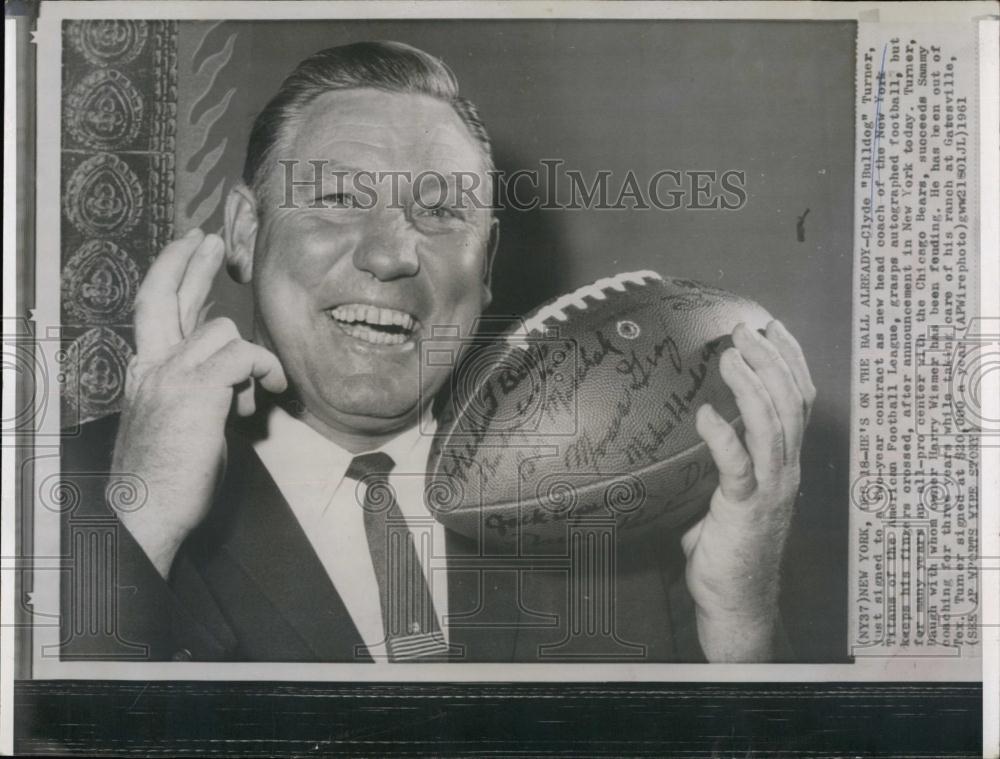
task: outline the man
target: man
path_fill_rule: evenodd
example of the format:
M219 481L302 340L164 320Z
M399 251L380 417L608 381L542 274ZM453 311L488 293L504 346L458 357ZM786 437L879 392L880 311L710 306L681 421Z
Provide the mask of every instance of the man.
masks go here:
M84 624L79 586L64 582L63 656L251 660L356 661L417 659L535 661L557 653L567 633L567 576L540 567L476 569L477 547L430 521L420 495L429 441L418 424L449 377L447 368L419 366L418 341L436 325L458 325L465 335L490 301L490 269L498 225L490 209L491 143L474 107L460 97L452 72L430 55L400 43L365 43L324 50L301 63L257 119L249 141L243 179L226 201L225 239L194 229L162 250L136 296L135 347L121 417L102 420L63 448L66 471L108 471L107 488L67 519L66 545L83 546L78 523L113 512L117 520L115 576L104 609L114 629ZM774 321L762 336L740 325L720 363L723 377L734 393L747 429L743 438L708 406L698 409L697 427L718 465L720 482L707 515L677 539L655 533L621 559L615 634L597 638L597 659L760 661L782 657L778 586L782 550L798 488L800 443L815 393L801 351L789 333ZM230 319L204 319L205 299L224 260L231 275L252 287L255 309L253 341L243 339ZM406 526L403 545L426 539L435 547L430 552L409 548L388 560L384 535L390 523ZM125 482L139 483L145 497L139 508L118 508L111 493ZM316 165L337 181L307 182L295 170ZM390 565L408 571L406 598L390 582ZM377 486L389 484L392 494L375 522ZM470 194L458 178L477 177Z

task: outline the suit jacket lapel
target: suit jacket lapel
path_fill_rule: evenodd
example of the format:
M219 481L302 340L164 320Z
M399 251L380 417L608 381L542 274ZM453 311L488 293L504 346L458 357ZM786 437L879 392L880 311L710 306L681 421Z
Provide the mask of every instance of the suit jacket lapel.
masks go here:
M214 553L216 563L227 565L209 573L218 598L234 599L230 614L238 616L242 607L269 605L285 625L270 624L269 634L283 627L294 639L274 640L272 661L289 658L283 651L295 650L294 659L305 648L316 661L371 661L367 655L358 656L358 648L364 646L362 638L314 550L282 494L245 436L230 428L227 435L229 459L219 498L204 531L222 550ZM449 614L453 617L450 640L465 647L463 661L513 661L523 617L519 605L519 577L516 571L489 569L476 542L447 530ZM257 618L265 618L267 610L256 608Z
M242 574L246 587L229 589L237 592L235 603L245 606L254 602L249 596L255 591L265 599L300 640L288 641L290 648L301 649L303 642L319 661L357 661L356 647L362 645L362 639L344 604L289 506L252 447L241 435L232 432L227 436L229 460L218 506L225 522L220 561L229 560ZM281 641L275 641L275 658L282 658Z

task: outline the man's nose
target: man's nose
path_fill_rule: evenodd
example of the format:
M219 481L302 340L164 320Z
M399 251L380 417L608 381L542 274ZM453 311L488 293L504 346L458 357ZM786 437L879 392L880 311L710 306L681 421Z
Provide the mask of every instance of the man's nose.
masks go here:
M378 214L378 218L373 218L367 230L355 249L353 258L355 266L359 269L370 273L382 282L417 274L419 267L416 235L403 220L385 218L383 214Z

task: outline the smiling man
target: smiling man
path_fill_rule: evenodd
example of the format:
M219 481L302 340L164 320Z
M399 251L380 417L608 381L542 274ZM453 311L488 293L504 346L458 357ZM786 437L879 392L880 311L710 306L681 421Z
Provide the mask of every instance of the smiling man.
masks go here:
M454 660L536 661L541 647L566 637L566 588L542 572L515 588L503 572L476 573L467 562L477 549L431 520L421 495L430 439L419 425L448 378L448 368L419 366L418 342L436 325L456 326L466 335L490 301L490 269L497 224L490 209L491 145L474 106L460 97L452 72L428 54L400 43L364 43L324 50L300 64L254 123L242 180L226 201L225 239L195 230L166 247L156 259L136 299L136 356L130 368L123 414L90 425L81 439L64 444L65 470L110 472L108 494L122 481L140 482L147 496L139 509L90 502L91 511L118 518L117 578L106 604L116 622L110 632L84 623L79 586L64 583L64 657L288 661ZM720 366L747 423L744 438L706 406L696 420L721 473L709 514L679 538L655 535L621 562L624 635L647 660L761 661L783 654L777 600L781 555L798 487L798 451L814 391L798 344L776 321L763 337L740 326ZM215 275L224 262L232 276L252 287L255 309L252 340L241 337L231 319L205 319L204 305ZM402 551L390 556L389 523L406 525ZM74 520L89 517L83 510L68 520L63 541L73 541ZM462 178L476 177L471 194L463 190Z
M459 204L454 192L442 193L433 176L448 178L471 174L482 178L481 192L487 191L488 158L450 102L419 92L393 92L372 88L330 90L298 109L293 134L287 125L263 161L246 168L255 191L239 188L230 196L227 219L230 265L241 281L252 282L256 306L255 337L281 360L304 407L303 420L320 433L357 451L415 424L419 401L443 383L446 368L419 367L417 345L426 325L458 325L468 328L489 302L487 245L493 221L487 197ZM319 183L293 178L318 166L323 173ZM376 203L363 194L367 178L383 178L374 188ZM275 160L294 169L289 174L274 170ZM293 187L283 187L291 175Z

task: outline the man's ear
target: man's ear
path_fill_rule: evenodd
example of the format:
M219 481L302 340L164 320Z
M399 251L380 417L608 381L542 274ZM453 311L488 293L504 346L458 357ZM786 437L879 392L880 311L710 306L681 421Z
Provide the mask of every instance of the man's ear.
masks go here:
M258 224L257 203L253 191L240 181L230 192L225 203L225 238L227 271L234 280L242 284L248 283L252 279L254 251Z
M489 235L486 248L486 254L484 263L483 284L485 296L484 303L484 308L490 304L492 300L492 275L495 258L499 246L500 230L500 226L498 218L492 218L490 225Z

